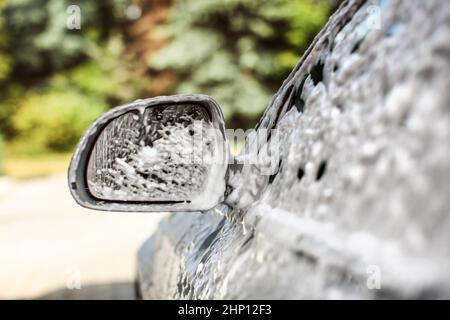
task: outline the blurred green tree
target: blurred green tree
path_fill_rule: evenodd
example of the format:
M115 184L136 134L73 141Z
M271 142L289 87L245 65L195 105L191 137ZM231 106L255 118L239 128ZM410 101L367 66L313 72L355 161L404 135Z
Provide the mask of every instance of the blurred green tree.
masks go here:
M91 60L82 64L63 73L56 73L48 80L46 85L29 90L18 100L17 109L12 119L12 126L17 134L15 141L15 151L31 154L55 151L60 152L67 151L74 147L80 137L93 120L108 108L130 100L137 96L137 79L132 78L126 68L126 61L120 58L123 49L121 39L112 36L109 41L105 43L103 48L97 48L92 52Z
M132 75L130 61L125 56L125 49L122 34L123 13L125 6L125 0L105 2L57 0L9 0L0 6L0 82L2 86L0 93L0 132L4 133L9 140L14 140L14 144L21 153L30 153L69 150L77 141L91 121L109 106L114 106L136 98L139 94L139 86L138 79ZM67 26L69 14L68 7L74 4L78 5L81 11L81 29L70 30Z
M329 11L329 0L113 0L109 1L69 0L0 0L0 131L8 141L27 153L70 150L91 120L107 108L147 95L181 92L206 93L216 98L223 108L230 127L251 127L317 32L326 21ZM81 30L67 28L70 5L79 5L81 12ZM133 23L126 16L126 10L131 3L142 8L142 16Z
M106 107L100 100L72 91L53 91L35 92L30 93L22 100L17 112L12 119L14 125L21 134L21 139L17 142L15 146L21 154L33 154L54 151L60 152L69 151L78 141L80 136L84 131Z
M15 91L14 89L10 88L8 83L8 79L10 75L13 62L12 56L6 52L9 41L9 35L5 27L5 18L3 14L5 6L5 2L0 2L0 86L3 90L0 90L0 132L5 132L12 131L9 125L9 116L14 112L14 107L9 103L4 103L9 97L15 94L10 91Z
M173 6L169 23L161 32L168 32L170 39L168 45L151 58L149 65L151 69L158 71L172 70L178 75L177 92L192 92L209 94L219 102L231 127L251 127L268 104L273 94L298 60L316 34L327 20L329 12L329 2L317 0L207 0L178 1Z
M0 177L3 173L3 168L4 152L4 139L2 134L0 132Z
M9 41L6 52L9 56L14 57L12 68L14 69L14 77L21 81L32 80L43 75L48 75L78 64L82 60L88 58L89 48L106 39L119 26L123 19L120 8L124 6L124 0L102 1L76 0L8 0L4 6L2 12L5 27L8 33ZM72 5L76 5L80 8L81 20L80 30L70 29L66 26L71 13L66 10Z

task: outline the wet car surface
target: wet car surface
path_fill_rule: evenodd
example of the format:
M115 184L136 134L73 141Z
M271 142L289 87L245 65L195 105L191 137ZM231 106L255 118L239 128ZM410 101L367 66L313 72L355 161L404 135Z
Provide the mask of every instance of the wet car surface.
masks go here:
M223 203L203 213L175 213L162 222L157 232L144 244L139 253L139 289L143 298L213 299L416 298L450 298L449 206L450 150L449 76L450 64L450 7L443 1L366 1L348 1L336 12L274 96L257 128L276 129L282 142L277 171L269 175L261 175L258 164L234 166L229 172L227 197ZM246 146L256 144L259 150L269 143L270 137L265 141L246 140Z

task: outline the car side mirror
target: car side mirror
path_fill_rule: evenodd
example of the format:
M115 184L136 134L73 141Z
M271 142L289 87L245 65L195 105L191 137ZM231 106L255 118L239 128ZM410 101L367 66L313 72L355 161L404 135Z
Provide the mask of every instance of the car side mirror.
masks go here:
M225 177L228 165L229 152L222 111L214 100L204 95L174 95L141 100L115 108L104 114L92 124L79 143L71 161L68 174L69 186L73 197L82 206L96 210L149 212L162 211L189 211L208 210L223 200L225 189Z

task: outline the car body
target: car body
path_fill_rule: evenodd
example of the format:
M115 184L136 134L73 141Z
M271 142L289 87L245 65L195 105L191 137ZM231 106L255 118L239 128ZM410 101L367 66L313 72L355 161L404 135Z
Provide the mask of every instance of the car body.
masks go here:
M448 143L450 136L450 41L450 8L445 1L345 1L331 18L276 93L256 128L276 132L263 140L248 135L243 152L227 167L224 199L208 210L172 213L162 221L156 233L145 242L138 254L138 293L144 299L305 299L450 298L450 214L450 150ZM258 154L266 149L275 137L278 141L276 168L268 174L261 174L261 163L248 164L243 160L248 146L255 146Z

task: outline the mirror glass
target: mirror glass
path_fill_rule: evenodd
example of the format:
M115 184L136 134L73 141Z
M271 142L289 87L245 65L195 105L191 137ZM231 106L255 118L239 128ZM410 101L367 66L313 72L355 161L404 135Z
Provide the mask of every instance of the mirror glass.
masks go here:
M208 112L202 105L182 104L154 106L128 112L114 119L103 129L94 146L89 159L87 171L87 182L90 193L96 198L103 200L117 201L174 202L187 202L197 194L202 193L208 176L209 164L214 156L217 146L216 136L214 132Z

